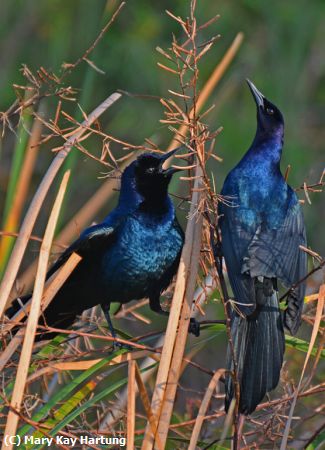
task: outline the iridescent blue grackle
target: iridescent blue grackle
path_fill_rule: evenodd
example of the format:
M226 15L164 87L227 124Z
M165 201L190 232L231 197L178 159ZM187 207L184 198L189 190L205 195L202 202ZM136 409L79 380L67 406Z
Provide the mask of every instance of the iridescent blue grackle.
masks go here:
M82 260L67 280L44 312L40 323L45 323L50 326L68 329L73 323L76 317L86 309L101 304L113 336L116 336L108 313L111 302L125 303L142 298L149 298L150 307L153 311L164 314L159 302L161 292L168 287L177 270L184 240L184 234L177 220L173 204L168 194L168 186L173 175L178 169L173 168L163 169L163 163L174 154L176 149L164 154L150 153L142 154L124 170L121 180L121 189L117 207L99 224L86 229L81 235L59 258L49 271L46 277L49 277L63 265L74 251L81 256ZM17 299L6 313L10 318L20 308ZM53 337L56 333L43 333L37 337L41 339ZM23 303L29 299L30 295L22 298ZM194 327L193 334L198 333L198 329Z
M280 168L284 131L284 121L280 110L262 95L248 79L247 81L257 106L257 130L252 145L238 164L227 176L221 193L225 199L225 203L221 203L219 211L222 240L221 250L225 259L229 279L234 295L233 307L231 313L231 330L235 356L237 362L240 391L239 411L244 414L252 413L265 394L277 386L282 365L285 345L283 325L294 335L297 331L300 324L305 290L304 282L292 289L287 299L287 306L282 316L280 311L277 290L277 281L288 287L296 284L307 274L306 255L298 246L306 244L304 221L297 196L281 174ZM227 375L225 384L226 396L225 406L227 411L234 394L234 385L231 376ZM227 363L228 370L234 370L230 348L228 348Z

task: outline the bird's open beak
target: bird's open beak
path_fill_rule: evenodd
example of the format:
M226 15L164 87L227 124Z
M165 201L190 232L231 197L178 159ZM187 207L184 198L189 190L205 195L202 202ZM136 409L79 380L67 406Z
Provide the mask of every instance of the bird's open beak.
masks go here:
M161 162L160 166L161 165L162 166L164 162L174 155L176 152L180 150L183 146L180 146L160 156ZM164 175L168 177L179 171L183 170L183 169L172 167L166 169L162 169Z
M263 95L249 79L246 79L247 82L253 96L256 103L258 107L260 107L264 108L264 99L265 97Z
M160 155L161 166L167 159L169 159L171 157L178 151L183 147L181 146L178 147L164 154Z

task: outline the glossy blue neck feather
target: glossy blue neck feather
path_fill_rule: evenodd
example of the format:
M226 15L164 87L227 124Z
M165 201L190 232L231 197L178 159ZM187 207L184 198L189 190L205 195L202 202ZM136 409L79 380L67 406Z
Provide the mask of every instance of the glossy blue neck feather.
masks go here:
M275 130L271 133L262 132L258 127L253 141L249 149L241 160L240 165L250 161L252 162L257 160L263 165L269 165L273 166L280 167L280 163L282 154L283 142L283 126L277 130Z

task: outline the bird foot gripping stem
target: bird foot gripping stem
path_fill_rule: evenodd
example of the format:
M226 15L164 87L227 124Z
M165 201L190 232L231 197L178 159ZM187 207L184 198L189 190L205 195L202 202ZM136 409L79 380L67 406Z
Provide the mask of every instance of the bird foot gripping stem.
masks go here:
M133 349L133 347L127 344L116 341L113 341L112 344L112 348L111 353L114 353L116 351L123 350L132 351Z
M111 353L113 353L118 350L125 349L129 351L133 350L132 346L131 346L127 344L116 341L117 336L109 314L109 305L105 304L101 304L102 309L104 313L108 326L112 336L112 337L116 340L112 341L112 349Z

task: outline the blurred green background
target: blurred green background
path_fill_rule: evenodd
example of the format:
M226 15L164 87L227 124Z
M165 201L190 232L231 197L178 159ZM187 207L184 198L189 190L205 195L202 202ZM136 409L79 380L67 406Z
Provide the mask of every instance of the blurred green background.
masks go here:
M280 108L284 115L286 124L285 144L282 164L283 172L291 164L289 182L294 188L306 181L308 185L318 181L324 167L323 143L325 138L323 125L325 92L323 55L325 4L324 0L275 0L271 2L252 0L197 0L197 16L200 24L217 14L222 15L218 21L201 33L201 42L216 34L222 34L212 49L200 62L200 87L205 82L239 31L244 32L245 38L238 54L205 107L215 104L215 108L205 119L213 131L221 125L224 129L216 143L216 154L223 158L223 162L211 165L219 192L225 176L249 147L255 132L255 106L244 79L249 77L265 95ZM167 89L179 90L175 77L157 67L157 61L166 62L154 49L158 46L165 49L169 47L172 34L179 35L181 30L172 19L166 15L165 8L185 18L189 12L189 2L185 0L154 2L146 0L129 0L110 30L89 57L105 74L101 74L92 69L84 62L66 79L66 84L78 88L77 97L83 109L88 113L117 88L136 94L145 94L154 97L144 98L125 96L104 114L100 120L105 132L132 143L141 145L148 136L165 149L173 136L166 125L159 122L163 115L163 109L158 98L169 96ZM71 63L78 59L91 44L118 5L116 0L1 0L0 27L0 111L6 110L16 98L12 83L26 84L19 70L22 64L27 64L33 72L42 66L59 74L63 62ZM61 221L62 227L104 182L99 178L107 168L73 150L77 156L70 183L67 203ZM312 205L304 204L309 246L321 254L325 253L324 219L325 212L323 195L310 193ZM0 212L3 211L13 155L17 137L9 131L2 140L0 158ZM218 349L222 357L216 356L213 363L206 352L198 356L197 361L211 368L222 367L225 352L215 331L202 335L201 343L206 342L211 351ZM33 195L53 156L47 144L40 149L29 199ZM56 189L54 185L33 234L42 235ZM197 391L204 390L209 378L205 376L198 377L196 372L187 377L186 386ZM288 350L288 355L296 360L292 368L299 371L305 354ZM23 266L27 267L40 245L32 242ZM45 103L47 118L53 118L57 102L52 99ZM80 120L80 112L72 102L63 108ZM98 154L101 144L94 139L87 144L88 150ZM198 405L194 395L193 403L186 404L188 418ZM154 329L162 329L161 317L151 316ZM100 219L112 208L113 204L108 204L95 221ZM179 218L185 226L186 211L178 211ZM211 311L222 313L219 305L209 307ZM143 326L134 324L134 329L141 333ZM194 346L198 342L190 338L190 346ZM300 190L299 197L305 199L304 193ZM179 189L175 182L171 189ZM145 307L142 313L149 314ZM122 319L121 328L126 324Z

